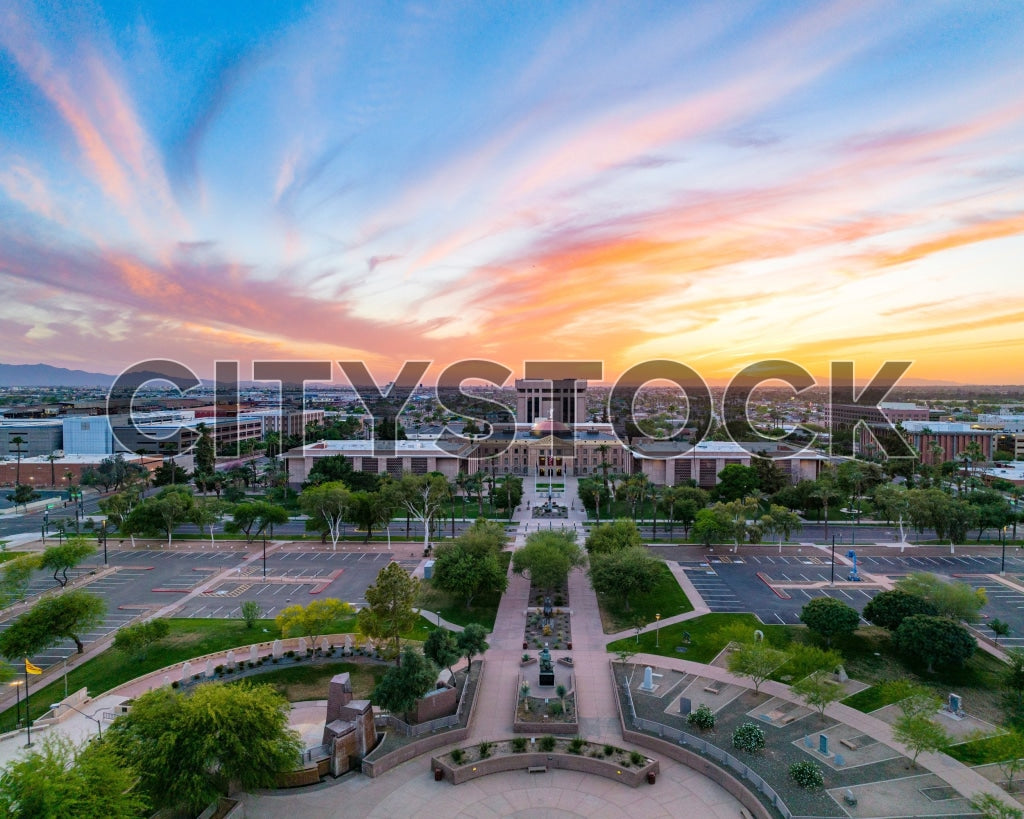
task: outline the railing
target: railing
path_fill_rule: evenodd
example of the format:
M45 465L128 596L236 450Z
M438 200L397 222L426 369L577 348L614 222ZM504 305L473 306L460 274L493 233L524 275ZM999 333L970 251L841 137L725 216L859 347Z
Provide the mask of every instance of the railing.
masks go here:
M330 756L330 752L329 745L323 744L307 747L302 754L302 762L310 762Z
M762 794L779 812L786 819L797 819L776 791L760 776L741 760L722 749L697 736L661 723L637 717L629 685L623 682L622 686L626 695L633 727L637 730L656 735L661 738L670 740L710 758L721 765L730 769L747 781Z
M408 737L417 737L454 727L459 725L464 702L466 698L466 688L469 682L469 674L467 674L458 697L456 712L454 714L438 718L427 722L410 725L390 713L383 713L375 717L375 728L389 727Z

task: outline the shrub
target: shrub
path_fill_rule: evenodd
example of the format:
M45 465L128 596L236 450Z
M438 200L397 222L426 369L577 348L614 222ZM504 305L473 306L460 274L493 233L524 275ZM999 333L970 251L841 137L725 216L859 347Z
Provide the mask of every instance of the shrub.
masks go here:
M176 689L180 687L180 681L176 680L172 681L171 685L172 689Z
M610 745L605 745L603 749L604 756L608 757L612 755L615 749Z
M511 745L513 753L520 753L525 752L527 745L527 741L525 737L516 737L512 739Z
M708 705L702 704L698 708L687 715L687 723L697 728L702 731L708 731L714 729L716 719L715 715Z
M734 748L750 753L754 753L763 749L766 743L766 738L764 730L755 723L747 722L739 726L734 730L732 740Z
M485 759L489 757L491 752L491 743L487 741L481 741L478 746L478 753L480 759Z
M555 737L551 735L545 735L539 741L540 749L545 752L550 752L554 750L556 743Z
M522 662L526 662L530 660L530 655L527 653L523 653L522 657L521 658Z
M295 656L295 652L294 650L290 650L286 652L285 651L285 656L291 658Z
M580 754L584 748L585 742L582 738L577 736L571 740L568 746L568 752L575 754Z
M564 713L564 709L562 703L558 701L554 701L548 705L548 711L550 715L555 716L560 716Z
M224 665L216 665L214 669L215 674L219 674L223 673L224 669Z
M646 763L646 757L642 754L636 751L630 752L630 760L634 765L641 766Z
M789 769L789 776L799 787L811 790L818 789L823 787L824 781L821 769L815 764L809 761L801 761L792 764Z
M461 764L464 758L464 751L461 749L454 749L451 753L452 760L456 765Z

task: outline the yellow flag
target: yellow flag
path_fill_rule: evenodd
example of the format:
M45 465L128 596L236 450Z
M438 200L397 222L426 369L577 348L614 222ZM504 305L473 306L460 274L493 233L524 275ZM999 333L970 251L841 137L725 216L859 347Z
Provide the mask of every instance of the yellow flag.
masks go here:
M42 674L42 669L32 663L26 658L24 662L25 662L25 669L26 673L33 675L38 675Z

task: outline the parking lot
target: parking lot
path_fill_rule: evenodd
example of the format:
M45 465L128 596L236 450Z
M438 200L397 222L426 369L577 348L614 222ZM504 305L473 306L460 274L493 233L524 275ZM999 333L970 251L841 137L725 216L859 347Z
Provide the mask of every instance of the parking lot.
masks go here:
M268 551L265 580L259 546L242 549L207 549L191 543L189 549L108 549L108 564L113 571L103 573L102 559L68 571L68 579L83 579L96 572L97 576L79 587L101 596L108 606L102 625L80 637L85 645L101 638L144 613L181 602L173 617L240 618L242 602L253 599L261 605L264 617L273 618L286 606L326 598L337 598L357 606L365 605L364 590L374 582L379 571L397 556L388 551L343 552L281 549ZM43 668L60 663L77 651L73 642L67 641L30 659ZM33 597L56 586L52 573L37 571L29 582L28 597ZM209 590L187 599L191 592L214 575L236 568ZM411 574L421 561L406 551L396 561ZM10 626L0 622L0 631ZM368 548L381 549L376 543Z

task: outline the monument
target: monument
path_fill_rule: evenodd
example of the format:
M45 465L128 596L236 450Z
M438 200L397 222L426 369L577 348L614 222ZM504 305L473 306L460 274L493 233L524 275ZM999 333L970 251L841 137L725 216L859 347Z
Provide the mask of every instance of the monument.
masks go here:
M550 654L546 646L539 652L539 686L555 686L553 666Z
M652 667L648 666L644 670L643 682L640 687L641 690L646 691L654 691L653 676L653 671Z

